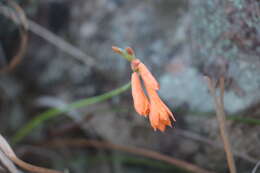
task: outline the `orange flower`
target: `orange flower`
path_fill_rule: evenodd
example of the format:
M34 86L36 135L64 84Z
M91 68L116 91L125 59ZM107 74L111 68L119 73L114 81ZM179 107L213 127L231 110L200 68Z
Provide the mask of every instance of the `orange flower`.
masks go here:
M141 84L141 82L139 78L139 76L137 72L133 72L132 74L131 83L132 89L132 93L134 104L135 109L137 113L141 115L146 116L149 114L149 102L146 96L143 91Z
M132 93L134 100L134 105L137 112L141 115L147 115L148 111L149 113L149 117L151 125L154 129L154 130L158 129L161 131L165 131L166 126L168 126L172 127L171 124L171 120L176 121L172 113L168 107L162 101L157 93L158 88L159 90L159 85L158 83L146 66L138 59L135 59L131 61L131 66L133 71L134 71L132 75ZM146 102L147 98L144 93L142 88L140 79L139 78L138 73L139 73L144 82L145 87L148 95L149 96L149 100L148 104ZM149 110L146 106L149 105Z
M135 58L135 54L132 48L127 48L124 50L117 47L111 47L117 53L118 53L131 62L131 67L133 71L131 79L132 93L134 105L136 112L140 115L145 116L145 117L149 115L149 119L152 127L156 130L165 131L166 126L172 127L171 120L176 121L172 113L168 107L162 101L157 93L160 87L158 82L148 69L140 60ZM139 75L140 75L142 79L146 89L148 95L148 99L144 92Z

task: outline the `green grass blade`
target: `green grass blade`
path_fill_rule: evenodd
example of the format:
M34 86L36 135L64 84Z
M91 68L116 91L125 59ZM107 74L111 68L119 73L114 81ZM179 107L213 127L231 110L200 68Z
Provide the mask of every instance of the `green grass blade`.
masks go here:
M62 109L54 108L47 110L47 111L40 114L26 124L25 125L25 126L18 130L18 132L13 136L12 141L13 143L17 143L19 142L31 132L32 132L32 130L40 125L46 121L60 115L65 112L72 111L72 110L80 108L104 101L122 93L130 88L131 84L129 82L121 87L117 88L118 89L113 90L101 95L88 98L73 102L73 103L66 105L68 106Z
M239 122L253 125L260 125L260 119L250 118L238 116L228 116L227 119L230 120Z

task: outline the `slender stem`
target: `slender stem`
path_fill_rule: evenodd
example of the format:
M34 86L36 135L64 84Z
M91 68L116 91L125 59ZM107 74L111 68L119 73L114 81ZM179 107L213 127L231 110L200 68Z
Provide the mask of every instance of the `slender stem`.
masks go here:
M224 77L221 77L220 80L220 95L218 98L216 95L216 91L212 81L208 76L207 78L208 86L211 94L214 100L214 102L217 118L220 130L221 137L224 145L224 149L226 153L227 160L230 172L231 173L235 173L237 172L236 169L234 158L229 140L226 127L226 116L224 110Z
M131 62L131 61L135 59L135 57L133 56L128 54L128 53L124 51L122 55L122 57Z
M231 120L243 123L255 125L260 125L260 119L250 118L243 117L241 116L236 116L234 115L226 118L229 120Z
M44 122L61 114L72 110L87 106L93 104L103 101L104 101L113 97L120 94L129 89L131 85L130 82L118 88L101 95L76 101L72 103L67 105L68 106L62 109L54 108L47 110L47 111L40 114L26 124L13 136L12 141L13 143L17 143L19 142L31 132L32 132L33 129L37 127Z
M220 93L221 91L220 97L218 97L218 106L219 113L217 113L217 115L220 127L220 130L222 138L226 152L228 163L230 170L231 173L235 173L237 172L236 169L234 158L231 147L228 136L226 128L226 117L224 109L224 91L225 81L224 77L221 77L220 80Z

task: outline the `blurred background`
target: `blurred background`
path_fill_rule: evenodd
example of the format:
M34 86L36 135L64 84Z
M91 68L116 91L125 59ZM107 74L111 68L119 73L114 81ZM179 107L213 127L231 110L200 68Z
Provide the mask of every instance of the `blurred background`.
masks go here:
M137 57L143 61L162 84L159 94L174 113L177 120L173 128L167 128L166 132L162 133L151 128L148 119L138 116L133 107L131 94L129 90L108 100L63 113L40 124L25 137L12 145L17 155L25 161L39 166L79 173L140 173L149 172L153 173L186 172L178 166L170 164L143 156L97 146L89 146L51 145L52 140L74 139L95 140L128 147L146 148L193 164L205 169L217 172L228 172L226 161L215 113L213 101L203 77L207 75L216 80L221 76L225 76L225 109L227 116L227 124L230 141L233 151L238 172L251 172L260 158L260 1L254 0L105 0L0 0L0 133L9 141L27 122L52 108L60 109L68 104L78 100L99 95L122 86L130 80L131 70L129 63L111 50L112 45L123 47L131 46L135 51ZM17 17L7 16L7 9ZM22 18L24 13L27 19Z

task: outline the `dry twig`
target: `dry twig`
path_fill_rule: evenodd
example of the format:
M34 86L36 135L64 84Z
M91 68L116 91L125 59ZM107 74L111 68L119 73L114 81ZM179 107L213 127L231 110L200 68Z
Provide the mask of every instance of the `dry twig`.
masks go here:
M6 17L10 19L15 23L17 24L18 22L20 25L19 31L20 33L20 42L18 50L16 54L11 59L11 61L9 65L1 69L0 72L3 72L11 70L14 67L20 62L25 53L27 47L28 37L27 29L28 29L27 19L24 12L20 6L18 4L11 0L8 0L8 4L14 9L12 10L9 8L4 6L0 6L0 13L1 13Z
M8 158L7 157L0 149L0 172L3 171L7 170L11 173L20 173L15 166L12 161ZM4 168L1 167L3 166Z
M62 173L62 172L45 168L40 167L29 164L25 162L18 158L10 146L1 134L0 136L0 151L1 151L12 161L17 165L26 170L31 172L38 173Z
M221 137L223 142L229 168L230 172L232 173L236 173L236 170L235 163L231 147L228 136L226 126L226 117L224 109L224 89L225 81L224 77L221 77L219 81L220 83L220 96L217 96L216 93L216 89L214 83L211 78L207 77L206 78L208 85L208 87L212 96L214 100L214 104L216 112L218 122L220 130Z
M64 52L87 65L91 67L93 67L96 63L93 57L92 57L88 55L78 48L67 42L65 40L46 29L38 24L30 20L28 20L29 28L30 31L47 41L55 46Z
M158 152L146 149L131 147L113 144L111 143L94 140L78 139L58 139L60 140L55 140L44 143L44 146L53 147L60 147L66 145L76 147L90 147L101 148L117 150L142 156L162 161L172 164L189 171L196 173L214 173L187 162L165 155L162 154Z
M50 43L69 55L70 55L81 62L82 62L90 67L92 67L96 64L94 58L88 55L78 48L67 42L63 39L53 33L31 20L27 19L26 21L27 21L28 30L32 32ZM5 16L13 20L14 19L13 15L10 15L10 9L7 7L2 5L1 7L0 5L0 13L1 13ZM23 25L22 21L16 19L14 22L19 25ZM17 3L16 6L18 6ZM18 10L21 11L23 10Z

